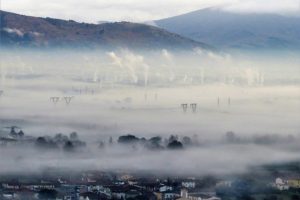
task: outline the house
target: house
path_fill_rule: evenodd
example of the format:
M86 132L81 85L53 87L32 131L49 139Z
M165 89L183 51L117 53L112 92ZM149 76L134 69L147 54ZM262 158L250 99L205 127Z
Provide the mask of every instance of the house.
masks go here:
M179 194L174 191L168 190L169 191L162 192L162 200L174 200L179 197Z
M284 180L281 178L277 178L275 179L275 183L274 185L277 189L282 191L283 190L288 190L289 188L288 181Z
M200 198L194 197L189 196L188 190L186 189L182 189L180 195L181 197L176 200L203 200L199 197Z
M160 185L158 184L160 183L154 182L146 182L144 183L139 184L143 187L141 188L143 188L149 191L153 191L152 192L159 190Z
M24 186L24 188L34 191L38 191L42 189L47 189L52 190L56 188L57 187L53 184L49 183L40 183L38 184L29 184Z
M99 200L100 198L98 194L97 193L89 192L84 192L86 193L81 193L80 196L80 198L78 199L83 200Z
M298 178L296 179L289 179L287 182L289 187L294 188L300 188L300 179Z
M38 197L38 192L33 191L26 189L22 188L24 189L21 189L15 192L16 196L18 196L18 199L37 199Z
M9 199L15 199L17 197L15 193L11 192L6 192L2 194L2 198L0 198L4 200Z
M113 186L108 186L108 188L109 188L111 192L111 196L116 199L124 199L126 198L126 194L129 190L129 188L125 185L115 185Z
M154 193L156 197L157 200L174 200L180 196L179 194L173 191L169 190L169 191L160 192L156 192Z
M105 196L110 199L112 198L112 193L110 189L111 188L101 186L98 191L99 193L100 194Z
M173 190L173 187L171 186L165 185L161 185L159 188L160 193L161 192L164 192Z
M175 199L178 200L221 200L221 199L215 196L207 195L208 194L197 193L193 193L189 194L187 189L183 189L181 190L181 194L180 196L182 197Z
M231 187L232 185L232 181L226 180L222 180L224 181L218 181L220 182L216 183L216 187Z
M70 198L70 200L75 198L79 198L80 190L81 186L79 185L63 184L65 185L61 185L61 187L56 190L59 192L63 197L64 195L64 200L69 200Z
M157 199L156 195L152 192L150 192L144 191L142 195L143 199L152 200L157 200Z
M130 185L137 185L138 183L138 181L134 180L129 180L128 183Z
M184 180L186 181L182 181L181 185L186 188L195 188L196 184L196 182L192 180Z
M131 175L127 174L123 175L120 177L120 180L125 181L133 180L135 178Z
M2 186L4 189L13 190L19 190L21 188L19 183L3 183Z
M125 197L126 195L126 199L131 198L133 199L137 197L137 196L141 196L142 194L142 193L136 190L131 190L127 192L126 193Z

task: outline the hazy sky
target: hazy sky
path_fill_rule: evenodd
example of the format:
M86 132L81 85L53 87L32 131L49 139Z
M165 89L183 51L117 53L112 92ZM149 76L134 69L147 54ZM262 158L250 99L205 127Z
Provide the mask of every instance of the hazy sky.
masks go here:
M268 12L284 14L300 14L300 0L83 0L53 0L49 1L43 0L2 0L1 9L28 15L39 16L45 17L46 16L67 19L73 19L79 21L91 22L106 21L136 21L134 22L150 21L155 19L159 19L185 13L207 7L216 6L221 6L227 10L242 12Z

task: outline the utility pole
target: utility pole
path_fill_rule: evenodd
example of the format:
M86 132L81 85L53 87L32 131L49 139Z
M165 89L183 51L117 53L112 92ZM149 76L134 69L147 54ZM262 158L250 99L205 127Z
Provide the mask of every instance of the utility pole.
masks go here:
M181 106L183 110L184 114L185 113L187 112L188 104L181 104Z
M197 104L195 103L191 103L190 106L192 108L192 112L195 113L197 112Z

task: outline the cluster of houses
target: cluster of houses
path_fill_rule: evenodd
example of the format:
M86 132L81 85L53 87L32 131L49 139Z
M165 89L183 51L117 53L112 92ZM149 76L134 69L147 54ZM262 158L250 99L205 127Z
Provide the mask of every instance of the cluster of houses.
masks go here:
M277 177L279 178L276 178L274 183L272 183L272 186L281 191L285 190L289 190L290 188L299 189L300 187L300 177L298 178L283 178Z
M195 179L178 180L174 181L166 180L161 180L150 178L135 178L130 175L115 176L113 175L100 175L103 179L99 180L100 176L91 174L83 174L80 178L67 180L62 178L58 178L51 180L43 180L27 181L17 180L5 181L1 180L0 191L0 199L3 200L9 199L13 200L42 199L69 200L149 200L220 200L213 191L208 192L202 191L197 186L197 180Z

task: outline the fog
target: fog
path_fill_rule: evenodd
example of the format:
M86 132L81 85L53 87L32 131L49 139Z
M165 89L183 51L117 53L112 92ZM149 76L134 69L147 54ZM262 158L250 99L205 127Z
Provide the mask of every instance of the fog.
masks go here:
M0 173L43 170L44 167L109 170L117 169L154 171L185 174L203 174L212 173L220 174L244 172L250 166L298 160L300 156L297 146L300 142L299 134L300 126L300 59L297 52L228 52L208 52L196 49L190 52L171 51L164 49L154 51L136 51L124 49L114 51L96 50L92 51L50 50L44 51L30 50L1 50L0 85L0 113L1 137L5 137L10 132L6 127L17 125L28 135L36 137L41 136L53 136L58 133L68 134L76 130L82 140L88 143L86 147L71 155L62 151L40 151L33 146L17 146L1 147ZM155 136L167 138L171 135L198 137L199 145L175 151L168 150L152 151L141 148L134 149L117 145L117 137L128 134L149 138ZM102 149L98 148L98 141L107 141L110 136L114 138L115 145ZM233 131L240 139L234 142L223 141L227 131ZM269 142L254 142L261 137L265 139L272 138ZM193 113L190 103L197 103L197 110ZM182 104L188 104L187 111L183 111ZM284 140L289 136L294 140Z

